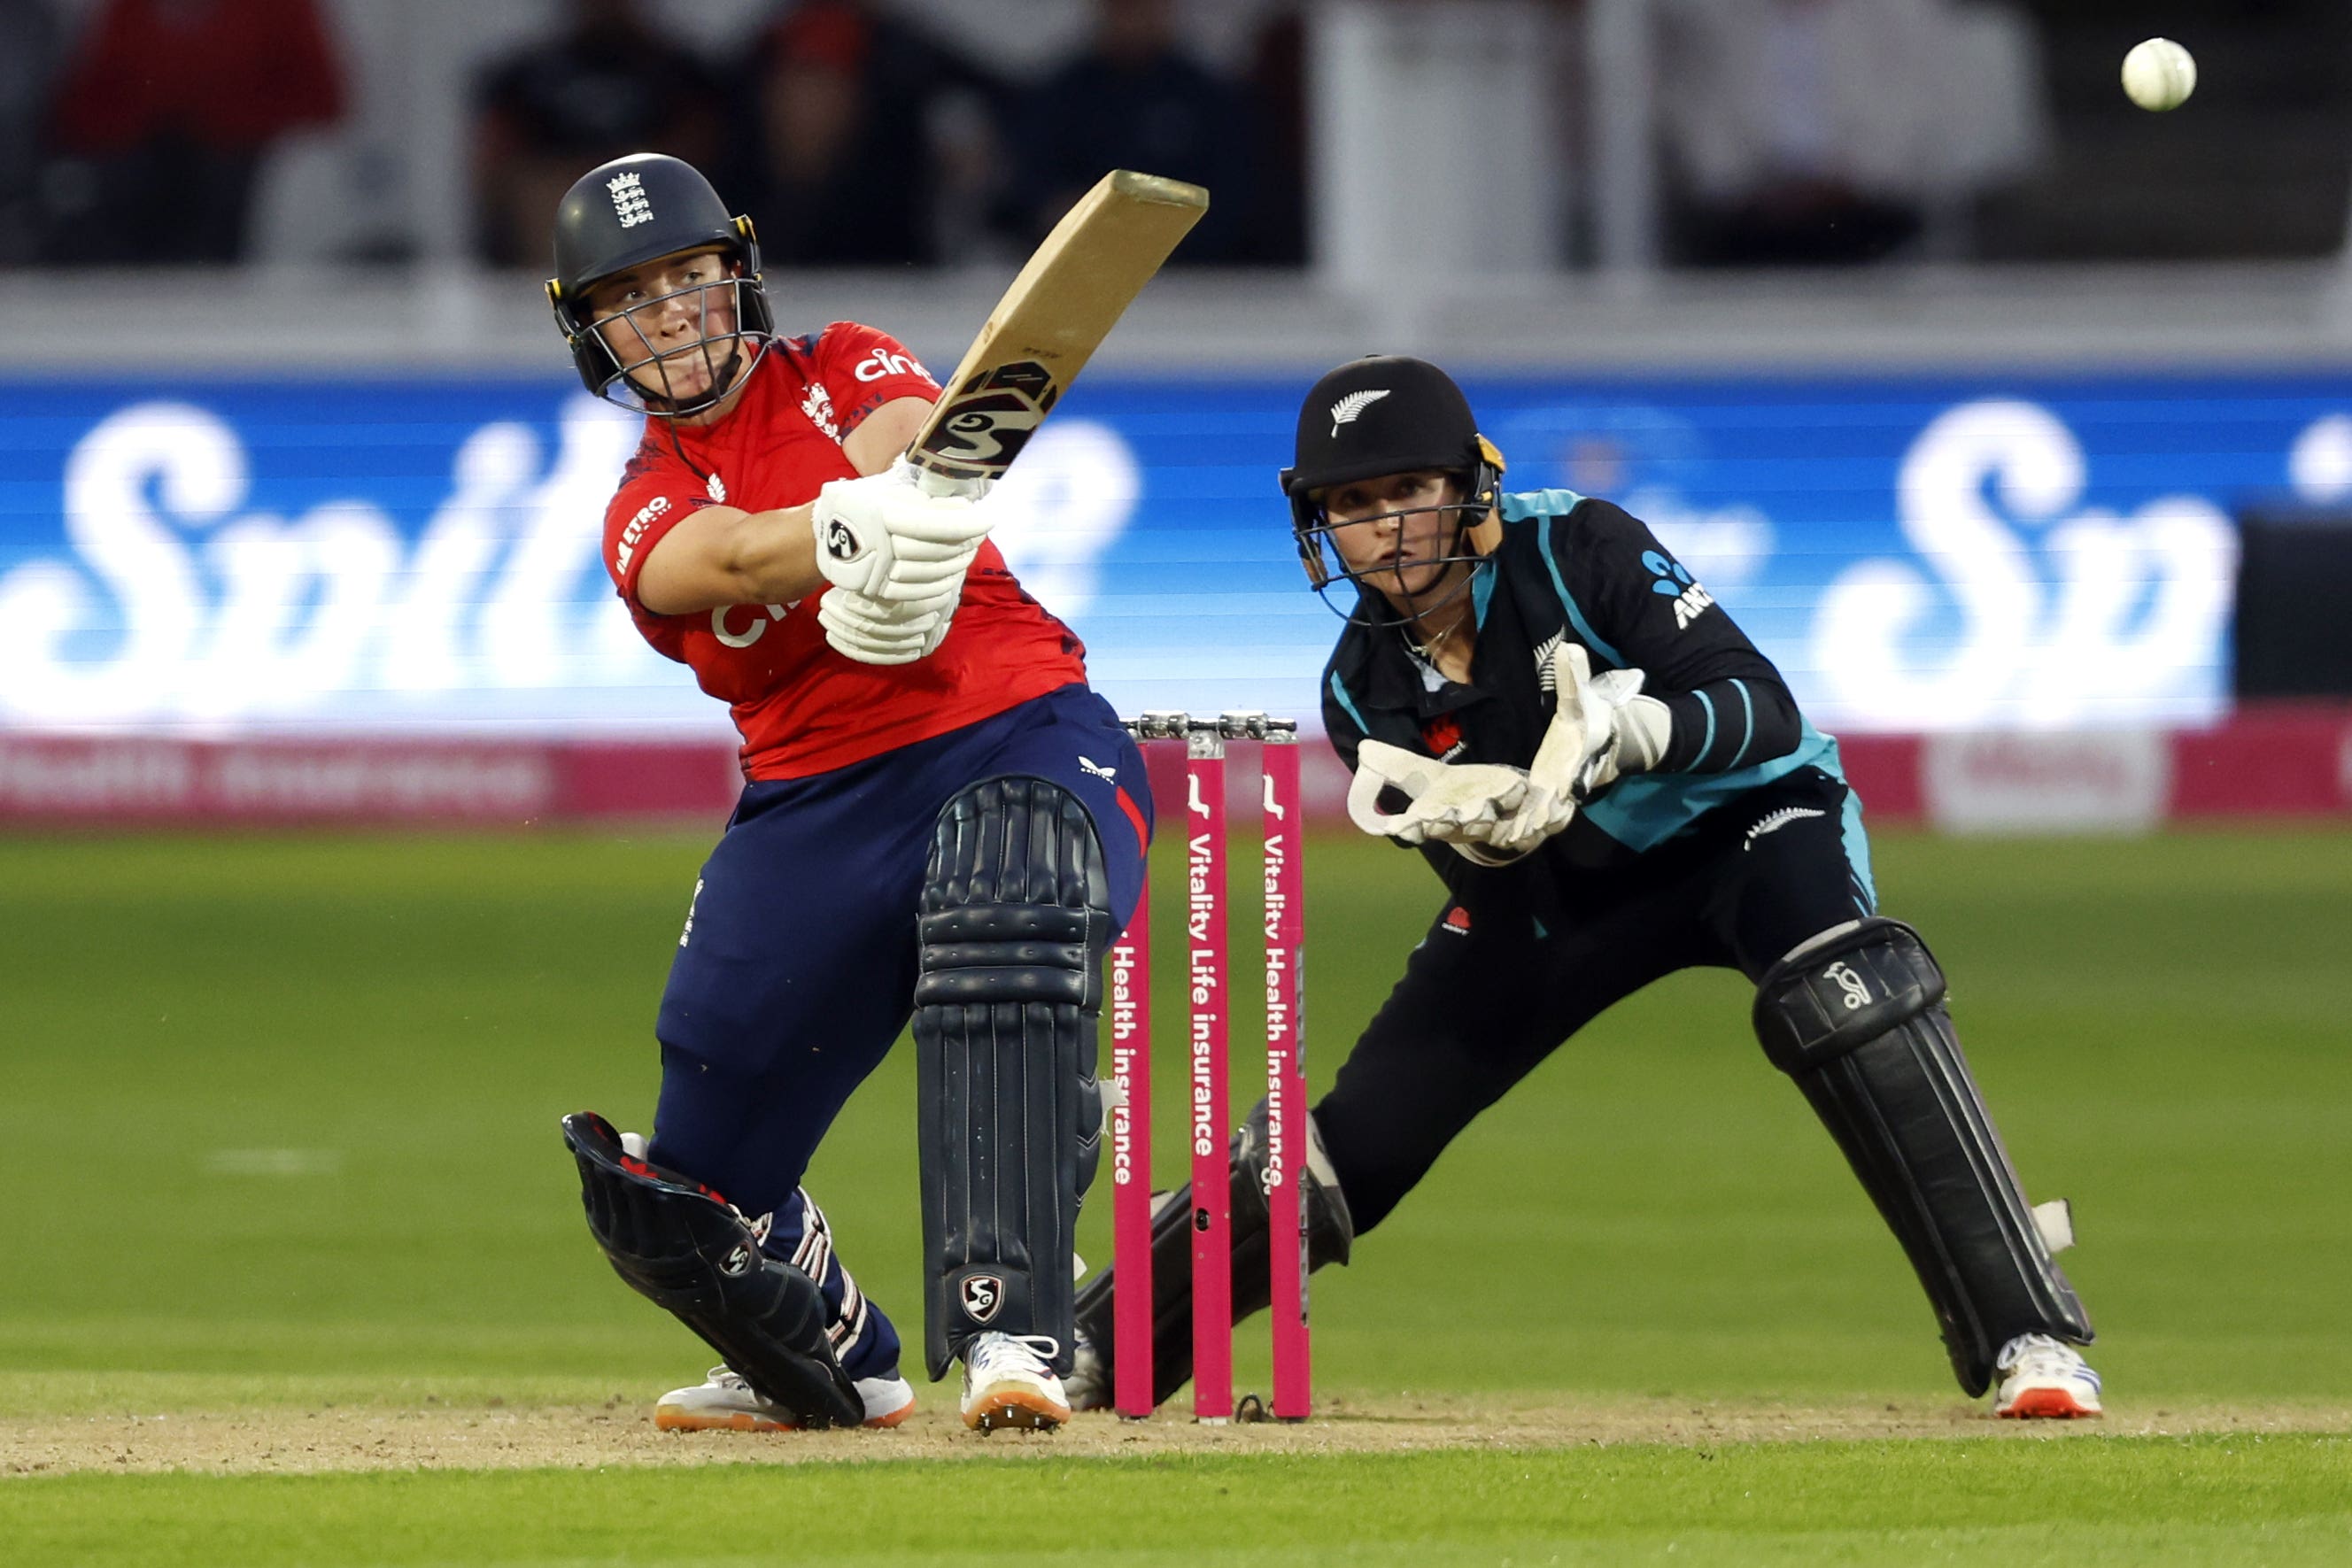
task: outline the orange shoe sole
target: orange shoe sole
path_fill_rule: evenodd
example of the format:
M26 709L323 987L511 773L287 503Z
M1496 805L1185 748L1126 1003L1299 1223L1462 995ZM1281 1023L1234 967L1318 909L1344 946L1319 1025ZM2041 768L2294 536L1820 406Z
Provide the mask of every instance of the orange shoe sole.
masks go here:
M984 1433L1004 1427L1048 1431L1066 1422L1072 1415L1068 1406L1024 1391L1009 1390L978 1406L964 1416L966 1426Z
M2065 1390L2053 1388L2031 1390L2021 1393L2011 1406L1996 1411L2001 1418L2095 1418L2103 1415L2100 1409L2085 1407Z

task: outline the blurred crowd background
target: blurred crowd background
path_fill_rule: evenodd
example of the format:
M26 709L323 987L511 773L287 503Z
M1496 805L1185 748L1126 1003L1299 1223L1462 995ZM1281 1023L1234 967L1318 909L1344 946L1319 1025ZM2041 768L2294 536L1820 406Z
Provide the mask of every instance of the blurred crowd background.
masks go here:
M452 759L441 781L490 817L522 809L491 784L558 778L538 747L583 735L724 745L724 717L614 612L597 524L640 427L570 377L541 288L559 193L598 162L646 148L690 158L758 225L779 319L796 333L846 317L882 326L937 371L952 365L1034 241L1105 169L1122 165L1206 183L1213 204L1003 486L995 537L1029 586L1086 640L1095 679L1124 706L1312 713L1334 622L1301 582L1272 476L1289 457L1299 391L1333 362L1370 351L1421 353L1460 373L1519 486L1610 496L1643 516L1783 670L1815 721L1849 737L2032 733L2040 749L1895 751L1873 810L1951 819L2011 789L2029 799L1990 819L2144 823L2177 811L2352 810L2352 622L2309 610L2352 595L2352 9L2338 0L0 0L0 813L192 811L214 753L140 748L259 736L299 747L388 733L515 746L509 773ZM337 811L388 778L373 752L219 761L228 792ZM2334 703L2247 769L2200 761L2195 737L2265 702ZM2133 108L2117 79L2126 52L2152 34L2179 38L2200 67L2195 97L2171 114ZM2194 789L2295 780L2277 800Z
M2341 247L2352 181L2352 7L2313 0L0 0L0 264L446 263L541 268L554 198L582 169L625 151L670 151L706 167L785 267L971 266L1021 254L1103 166L1132 165L1210 184L1217 207L1180 259L1192 266L1348 267L1352 225L1399 223L1366 184L1471 222L1516 269L2313 256ZM2174 23L2205 67L2192 121L2152 129L2116 87L2122 49ZM1401 115L1449 187L1408 180L1363 120L1434 91L1447 109L1434 129Z

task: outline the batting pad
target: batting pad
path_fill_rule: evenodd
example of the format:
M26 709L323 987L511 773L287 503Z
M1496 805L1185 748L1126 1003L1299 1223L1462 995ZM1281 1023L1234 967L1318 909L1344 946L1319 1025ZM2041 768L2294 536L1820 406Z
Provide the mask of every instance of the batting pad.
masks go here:
M921 906L915 1019L924 1239L927 1262L926 1364L932 1379L941 1378L972 1336L988 1331L1053 1338L1056 1373L1071 1371L1074 1237L1079 1202L1097 1164L1103 1114L1095 1073L1102 989L1099 962L1114 934L1105 864L1092 823L1077 797L1045 779L1008 777L974 785L951 801L940 817Z
M763 1396L791 1410L803 1427L858 1426L865 1418L865 1405L829 1347L830 1314L815 1280L761 1250L764 1224L757 1228L717 1193L688 1176L631 1154L608 1122L584 1111L562 1118L563 1139L578 1164L588 1225L623 1281L683 1322Z

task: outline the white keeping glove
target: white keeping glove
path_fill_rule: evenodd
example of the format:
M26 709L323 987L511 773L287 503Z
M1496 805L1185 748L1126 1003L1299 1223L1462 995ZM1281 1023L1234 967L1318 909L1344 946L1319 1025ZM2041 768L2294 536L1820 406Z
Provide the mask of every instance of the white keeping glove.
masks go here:
M955 599L913 603L874 599L851 588L833 587L817 598L816 614L829 644L846 657L864 664L885 665L904 664L930 655L945 639L955 610Z
M988 532L989 522L968 495L931 495L919 485L917 470L902 459L885 473L825 484L811 509L818 567L828 582L883 601L923 602L960 594L963 577Z
M1448 764L1369 738L1360 744L1357 768L1349 793L1349 818L1363 831L1415 845L1431 841L1460 845L1486 843L1496 824L1520 805L1528 788L1528 776L1517 768L1490 764ZM1379 795L1390 786L1404 793L1412 803L1404 812L1384 813L1378 809Z
M1640 695L1645 674L1638 669L1612 670L1596 676L1591 674L1589 653L1580 645L1563 643L1552 655L1557 706L1554 717L1529 770L1530 779L1548 790L1579 803L1591 800L1625 773L1648 770L1662 758L1671 732L1671 715L1662 701Z

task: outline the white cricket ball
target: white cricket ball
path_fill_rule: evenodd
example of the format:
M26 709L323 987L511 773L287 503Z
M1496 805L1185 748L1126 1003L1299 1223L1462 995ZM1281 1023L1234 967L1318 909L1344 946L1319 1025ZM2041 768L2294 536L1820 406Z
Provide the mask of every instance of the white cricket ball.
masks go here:
M2189 97L2196 84L2195 60L2182 46L2168 38L2153 37L2139 43L2127 53L2122 66L2122 84L2132 102L2147 111L2166 111L2177 108Z

